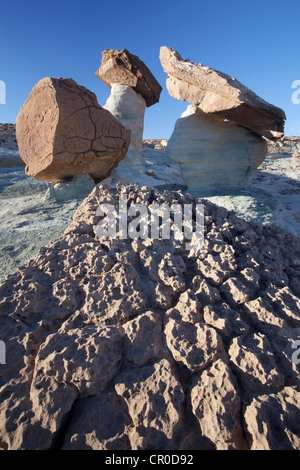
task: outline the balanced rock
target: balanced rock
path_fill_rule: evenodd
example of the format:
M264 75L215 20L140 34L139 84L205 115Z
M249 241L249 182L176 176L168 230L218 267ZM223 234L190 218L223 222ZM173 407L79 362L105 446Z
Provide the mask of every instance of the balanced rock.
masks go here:
M130 142L130 132L111 114L106 110L100 107L94 94L71 79L56 79L47 77L41 80L36 84L19 113L16 120L16 134L21 158L26 164L26 174L40 180L48 180L55 183L80 174L88 174L97 182L107 178L112 171L125 156Z
M120 51L114 50L105 50L102 54L102 59L100 67L95 75L111 88L111 93L104 107L112 113L126 128L131 130L131 142L126 156L117 172L119 181L140 182L142 171L142 145L145 109L159 101L159 97L162 89L161 87L145 64L136 56L124 49Z
M219 190L243 188L250 184L255 170L265 158L267 151L267 145L266 140L249 130L228 121L221 120L212 115L205 114L197 107L189 105L187 109L176 122L174 130L166 148L168 158L180 163L182 176L190 191L203 193L214 193Z
M111 49L107 49L102 52L102 58L100 67L97 71L95 75L110 87L114 83L130 86L145 99L147 108L148 107L158 102L162 88L148 68L139 58L138 56L131 54L128 50L124 49L120 51Z
M168 75L166 83L170 95L180 100L186 101L198 107L204 112L233 122L249 129L261 136L274 140L281 138L284 133L284 122L286 118L284 111L276 106L270 104L261 98L234 78L211 68L182 59L179 53L173 49L163 46L160 50L160 60L164 70Z
M0 448L15 450L75 449L116 450L263 449L300 449L300 391L298 338L300 325L299 270L300 244L298 238L276 227L269 227L248 223L222 208L180 192L161 191L144 187L119 185L114 193L105 185L97 185L76 211L72 223L59 238L41 249L38 254L5 280L0 287L0 339L6 350L6 360L0 364ZM128 211L140 203L150 209L151 205L204 204L205 237L201 254L196 256L186 248L185 240L168 239L98 238L98 226L104 217L96 214L100 204L110 204L115 211L126 196Z

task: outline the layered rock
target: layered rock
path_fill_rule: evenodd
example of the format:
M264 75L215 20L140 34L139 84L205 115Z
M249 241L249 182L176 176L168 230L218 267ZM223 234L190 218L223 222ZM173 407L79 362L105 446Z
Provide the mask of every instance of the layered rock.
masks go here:
M142 171L142 145L145 109L159 101L159 97L162 89L161 87L145 64L136 56L124 49L120 51L114 50L105 50L102 54L102 59L100 67L95 75L111 88L111 94L106 103L104 108L110 111L126 128L131 130L131 142L126 156L121 167L117 170L121 180L125 178L125 181L138 182Z
M167 157L180 163L183 178L187 184L189 191L205 193L215 192L218 190L242 188L250 184L255 170L263 161L267 153L267 141L245 128L236 125L228 121L223 121L202 112L191 104L177 121L173 132L166 148Z
M186 250L185 240L115 239L97 238L97 227L101 217L96 214L100 203L111 204L118 211L120 196L128 198L128 208L139 202L149 208L153 204L196 204L200 201L182 193L119 185L115 194L104 185L98 185L76 211L73 222L59 238L45 247L0 286L0 337L6 346L6 364L0 364L0 447L6 449L188 450L195 449L300 449L300 381L294 346L300 328L299 239L276 227L264 227L238 219L234 214L205 201L205 239L201 254L197 256Z
M259 135L274 140L281 138L284 132L284 122L286 118L284 111L276 106L270 104L261 98L234 78L208 67L198 64L193 63L188 60L183 60L178 52L165 46L160 48L160 60L164 70L168 74L167 81L167 87L170 94L173 97L190 103L200 108L203 112L214 115L220 118L227 119L239 125L247 128Z
M130 140L130 132L111 114L106 110L100 107L94 94L71 79L57 79L46 77L36 84L19 113L16 120L16 134L21 158L26 164L26 174L40 180L47 180L55 183L80 174L88 174L97 182L107 178L112 171L125 156Z

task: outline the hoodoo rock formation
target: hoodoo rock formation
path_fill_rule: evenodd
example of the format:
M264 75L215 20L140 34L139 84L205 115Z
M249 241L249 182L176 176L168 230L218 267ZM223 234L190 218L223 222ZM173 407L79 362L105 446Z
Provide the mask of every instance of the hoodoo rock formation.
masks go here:
M113 170L125 156L130 142L130 132L108 111L100 107L94 93L79 85L73 79L51 78L47 77L41 80L36 84L19 113L16 120L16 134L20 155L26 166L26 174L40 180L47 180L55 183L77 175L88 174L97 182L101 181L109 176Z
M160 58L164 71L168 73L167 80L167 87L170 95L180 100L187 101L192 104L176 123L175 128L166 150L168 157L180 163L182 169L183 177L191 191L210 192L226 189L239 189L250 184L254 172L264 159L267 152L267 144L263 136L273 140L280 139L283 135L285 113L280 109L266 102L235 79L227 75L202 65L183 60L177 51L163 46L160 50Z
M138 182L138 178L142 171L142 143L144 124L144 116L146 108L158 102L162 89L157 81L148 68L138 57L124 49L120 51L116 50L103 50L100 68L96 71L96 76L111 88L111 94L103 108L111 112L126 128L131 130L131 142L126 156L118 170L121 176L126 178L130 181Z
M152 204L195 204L201 202L190 195L142 187L118 185L116 193L98 184L77 210L72 223L57 240L49 244L0 286L0 337L6 346L6 364L1 364L0 387L0 447L4 449L78 449L120 450L139 449L161 450L200 449L300 449L300 387L298 354L294 347L300 328L299 239L276 227L265 227L243 221L224 209L204 200L205 239L200 256L188 251L184 239L155 240L151 239L98 239L97 227L101 217L96 214L99 204L106 203L118 209L120 197L127 197L128 209L138 203L150 208Z
M146 65L140 60L138 56L132 54L125 49L120 51L111 49L107 49L102 52L101 64L96 73L97 77L110 87L115 83L130 86L133 90L144 98L147 107L151 106L159 101L159 99L162 88Z
M197 64L193 63L188 60L183 60L178 52L173 49L163 46L160 50L160 60L164 70L168 74L166 84L170 95L180 100L186 101L198 107L205 113L210 114L223 119L227 119L239 125L247 128L259 135L274 141L284 136L284 122L286 118L284 111L276 106L270 104L261 98L234 78L201 64Z

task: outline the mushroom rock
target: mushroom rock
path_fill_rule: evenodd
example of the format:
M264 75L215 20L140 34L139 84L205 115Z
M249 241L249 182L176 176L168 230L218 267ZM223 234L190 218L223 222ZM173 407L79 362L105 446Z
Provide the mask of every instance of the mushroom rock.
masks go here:
M158 102L162 88L145 64L139 58L125 49L120 51L108 49L103 51L100 68L96 71L96 76L111 88L111 93L104 107L112 113L126 128L131 130L131 142L126 156L117 172L122 177L135 182L139 182L139 178L142 172L142 144L145 108L150 106Z
M132 87L136 92L143 96L146 102L146 106L148 107L158 102L162 88L148 68L139 58L125 49L120 51L116 50L109 49L102 51L102 57L101 64L95 75L107 85L111 87L114 82Z
M227 121L221 120L215 117L204 113L197 107L189 105L187 109L176 122L174 130L166 148L167 157L179 163L181 167L182 176L190 191L196 192L211 193L217 190L242 188L250 184L255 170L265 158L267 151L267 141L250 130Z
M259 135L272 140L280 139L284 134L284 122L286 118L285 114L283 110L265 101L237 80L230 76L208 67L201 64L192 63L188 60L183 60L179 53L173 49L163 46L160 50L160 60L164 70L168 75L166 82L167 88L170 95L177 99L188 102L198 107L205 113L229 120L236 124L247 128Z
M47 180L56 183L70 178L77 175L88 174L96 183L108 177L114 169L125 156L130 142L130 132L110 113L98 104L95 94L81 86L71 79L53 78L48 77L41 80L36 84L19 113L16 120L16 136L21 158L26 163L26 174L40 180Z

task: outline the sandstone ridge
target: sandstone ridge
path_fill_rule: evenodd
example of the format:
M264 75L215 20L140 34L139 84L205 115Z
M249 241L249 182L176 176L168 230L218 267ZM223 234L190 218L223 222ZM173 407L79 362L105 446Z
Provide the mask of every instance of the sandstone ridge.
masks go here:
M128 207L136 203L150 204L196 203L192 195L134 186L118 186L115 194L104 185L98 185L75 212L73 222L57 240L41 249L39 253L0 286L1 295L0 312L1 317L0 338L7 346L7 364L1 364L0 389L0 447L6 449L106 449L110 450L149 449L153 450L206 449L300 449L300 393L299 368L293 360L293 342L300 328L299 239L275 227L264 227L238 219L234 214L205 201L205 242L201 254L196 256L185 249L185 240L97 239L97 226L101 218L95 214L100 203L113 204L117 209L120 195L128 197Z

